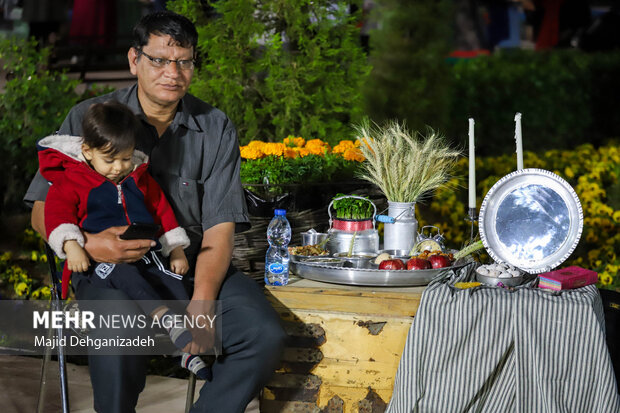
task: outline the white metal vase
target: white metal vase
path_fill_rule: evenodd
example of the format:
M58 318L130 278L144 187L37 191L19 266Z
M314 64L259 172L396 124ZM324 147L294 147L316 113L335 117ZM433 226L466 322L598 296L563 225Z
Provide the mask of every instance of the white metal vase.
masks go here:
M398 202L388 201L388 215L394 219L394 223L384 223L384 250L402 250L408 253L413 247L417 241L417 236L418 222L415 217L415 202Z

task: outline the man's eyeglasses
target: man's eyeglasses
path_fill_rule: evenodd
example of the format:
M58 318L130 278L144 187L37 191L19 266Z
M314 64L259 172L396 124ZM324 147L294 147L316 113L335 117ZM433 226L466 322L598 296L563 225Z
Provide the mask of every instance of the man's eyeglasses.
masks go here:
M144 56L149 60L151 65L156 68L162 68L166 66L172 62L176 63L178 69L183 70L189 70L193 69L195 65L195 59L177 60L168 59L157 57L153 57L144 52L140 50L139 54Z

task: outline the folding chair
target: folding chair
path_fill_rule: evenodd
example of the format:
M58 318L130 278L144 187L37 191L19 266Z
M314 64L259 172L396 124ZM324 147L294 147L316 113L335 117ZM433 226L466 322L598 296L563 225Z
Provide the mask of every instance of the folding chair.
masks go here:
M45 243L45 251L50 271L50 275L52 283L51 290L51 311L58 311L63 310L61 289L62 269L56 264L55 255L49 244ZM65 350L63 346L59 345L58 350L59 374L61 390L62 413L70 413L69 403L68 385ZM47 386L47 375L50 359L51 361L51 348L46 348L42 364L41 371L39 395L37 403L37 413L43 412ZM185 413L188 413L192 406L195 394L196 378L195 374L190 372L186 397L185 409ZM54 337L59 339L64 336L63 326L53 329L50 322L50 327L48 330L48 340Z
M190 375L188 379L188 386L187 390L185 408L184 413L188 413L191 408L192 407L195 393L196 379L196 375L192 372L190 372Z
M61 294L61 285L62 271L57 266L54 253L47 243L45 245L47 260L49 265L52 284L51 289L51 311L62 311ZM58 350L59 378L60 378L62 410L63 413L69 413L68 383L67 378L65 350L64 347L59 345ZM47 384L47 371L51 355L51 348L47 347L44 356L42 363L39 394L36 413L41 413L43 410ZM54 337L59 339L64 336L63 327L52 328L51 323L48 332L48 339Z

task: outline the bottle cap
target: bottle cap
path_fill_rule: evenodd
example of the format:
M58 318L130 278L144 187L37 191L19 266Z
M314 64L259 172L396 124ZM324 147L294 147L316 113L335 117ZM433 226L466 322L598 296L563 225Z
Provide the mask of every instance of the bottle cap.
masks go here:
M274 213L276 217L277 216L285 216L286 214L286 210L284 209L275 209Z

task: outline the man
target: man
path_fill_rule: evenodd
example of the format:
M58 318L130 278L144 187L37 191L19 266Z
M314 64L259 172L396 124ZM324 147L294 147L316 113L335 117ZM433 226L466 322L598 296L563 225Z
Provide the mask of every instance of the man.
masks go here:
M194 25L186 18L171 12L158 12L143 17L134 29L133 44L128 53L130 72L137 76L137 85L79 103L70 112L59 130L60 134L81 135L81 118L91 103L115 100L128 106L140 117L143 127L142 134L138 138L138 149L150 154L152 174L164 191L176 214L178 221L186 230L192 243L186 252L193 266L194 282L189 311L212 300L219 300L222 308L222 354L212 366L213 380L205 383L192 412L241 413L270 377L279 360L285 337L277 316L255 282L230 265L235 232L247 228L249 223L239 177L240 158L236 132L230 120L220 111L186 93L193 75L197 35ZM89 363L96 411L114 413L133 412L145 382L146 358L136 356L90 356ZM148 240L122 240L118 238L126 227L114 227L97 234L85 234L87 252L95 261L115 263L132 262L141 258L155 242ZM38 173L26 194L25 201L33 203L32 227L45 237L43 211L48 184ZM92 287L86 278L74 273L73 284L78 299L128 299L119 291ZM205 350L197 345L190 352Z

